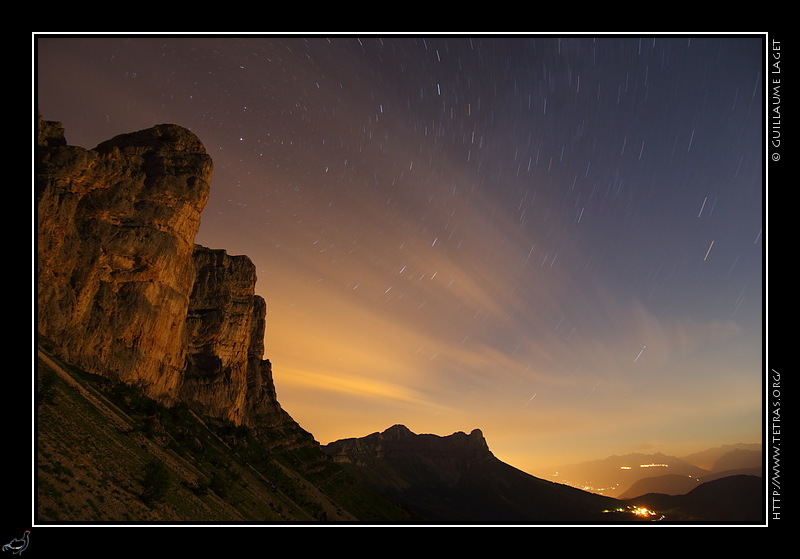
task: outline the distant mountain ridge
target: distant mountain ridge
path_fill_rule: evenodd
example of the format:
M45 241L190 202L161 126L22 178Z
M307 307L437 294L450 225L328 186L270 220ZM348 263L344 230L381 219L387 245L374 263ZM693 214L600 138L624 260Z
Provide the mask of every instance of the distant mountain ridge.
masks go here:
M506 522L517 523L546 522L601 522L607 519L602 511L620 504L616 500L537 478L500 461L491 453L481 431L475 428L469 435L462 432L443 437L427 434L415 434L403 425L395 425L382 432L359 438L344 439L322 446L322 450L370 489L393 500L433 522Z
M668 495L685 495L704 483L727 477L744 475L762 478L762 468L757 468L750 468L730 470L709 473L699 478L668 474L661 476L648 477L640 479L616 497L620 499L626 500L651 493L656 493Z
M706 471L676 457L668 456L661 453L649 454L634 453L626 455L613 455L605 458L567 465L559 466L551 478L566 484L584 488L602 494L616 497L635 482L645 477L651 477L669 474L698 477Z
M660 453L651 454L635 453L623 455L614 455L595 460L559 466L550 479L613 497L620 498L630 496L632 486L649 478L659 478L664 481L660 485L652 481L644 487L654 488L671 493L682 487L690 491L693 479L695 484L718 477L710 474L719 472L742 473L760 475L758 469L762 463L761 444L728 445L710 449L681 458ZM676 481L680 477L687 479L682 483ZM712 465L709 469L700 465Z
M759 443L740 443L725 445L690 454L681 459L709 471L725 470L746 467L753 467L761 464L762 445ZM716 464L721 460L732 460L731 456L739 456L739 460L745 460L749 462L745 464L740 462L736 465ZM745 454L738 454L741 452Z
M712 448L681 458L660 453L649 454L635 453L624 455L614 455L601 459L560 466L554 478L565 483L603 494L623 499L649 492L657 492L669 494L684 494L701 483L729 475L744 474L760 476L763 457L760 444L749 443Z

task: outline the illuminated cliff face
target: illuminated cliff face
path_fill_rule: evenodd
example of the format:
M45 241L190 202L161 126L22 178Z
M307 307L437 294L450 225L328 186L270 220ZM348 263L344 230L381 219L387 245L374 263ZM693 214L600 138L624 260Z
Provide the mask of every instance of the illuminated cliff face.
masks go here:
M40 163L38 175L38 330L67 361L91 372L140 386L147 395L166 402L185 401L204 414L248 425L274 426L294 422L277 403L270 362L263 359L266 303L255 294L256 270L248 256L230 256L223 250L212 250L194 243L202 210L208 197L212 163L198 137L180 126L166 125L116 137L91 150L67 146L60 124L40 121Z
M247 256L232 256L221 250L213 250L197 245L194 254L196 278L190 300L187 321L188 346L186 367L180 394L182 399L209 415L227 418L238 424L276 425L283 422L285 415L277 402L269 360L263 360L263 344L266 310L265 300L255 294L256 276L255 266Z
M38 332L57 345L65 359L89 371L115 377L129 383L141 385L148 395L170 402L176 398L185 357L185 319L194 276L192 255L201 212L208 198L212 162L197 137L186 129L171 125L160 125L150 129L116 137L90 150L65 145L63 139L44 139L39 151L37 225Z

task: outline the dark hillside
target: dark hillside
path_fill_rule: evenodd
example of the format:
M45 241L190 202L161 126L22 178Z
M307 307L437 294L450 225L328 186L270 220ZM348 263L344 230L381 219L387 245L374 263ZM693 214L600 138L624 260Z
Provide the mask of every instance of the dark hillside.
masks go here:
M249 523L388 520L403 521L412 517L392 503L365 490L323 454L311 435L299 428L256 431L218 418L201 418L184 405L166 407L142 395L136 388L69 367L42 352L37 365L37 523L135 522L245 522Z
M733 522L757 523L764 521L765 510L764 503L764 487L762 478L748 475L736 475L713 480L700 485L685 495L646 494L629 501L629 503L657 510L667 516L667 520L678 521Z
M472 523L480 522L501 523L542 523L593 522L610 520L602 511L618 506L619 501L537 478L500 461L491 453L481 431L475 430L468 435L462 432L445 437L425 434L417 435L400 424L363 438L342 440L323 446L323 450L355 477L373 490L435 522Z

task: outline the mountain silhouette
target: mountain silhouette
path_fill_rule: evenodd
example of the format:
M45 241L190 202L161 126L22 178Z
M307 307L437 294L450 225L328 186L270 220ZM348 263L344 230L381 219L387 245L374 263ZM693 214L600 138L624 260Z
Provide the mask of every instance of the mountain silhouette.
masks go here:
M616 500L534 477L499 460L491 453L481 431L477 429L468 434L460 432L444 437L430 434L415 434L403 425L396 425L384 431L363 437L336 441L322 447L323 451L373 491L388 497L432 522L467 523L544 523L607 521L602 512L619 504Z

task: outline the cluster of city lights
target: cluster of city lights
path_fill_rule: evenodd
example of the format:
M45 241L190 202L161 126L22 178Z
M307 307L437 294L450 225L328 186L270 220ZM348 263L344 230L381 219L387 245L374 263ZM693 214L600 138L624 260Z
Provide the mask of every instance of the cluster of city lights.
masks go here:
M629 513L644 519L661 520L665 518L664 515L645 507L633 505L630 505L626 507L620 507L603 511L605 513Z

